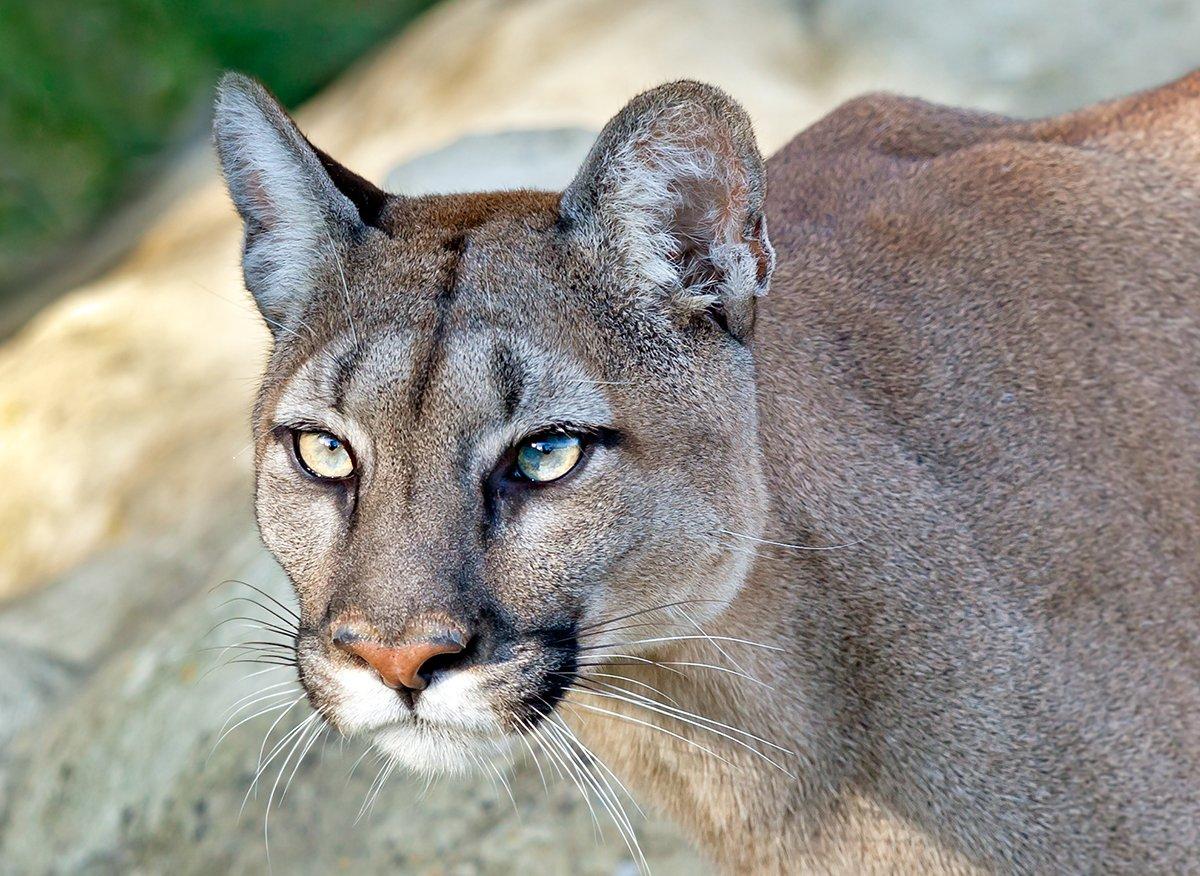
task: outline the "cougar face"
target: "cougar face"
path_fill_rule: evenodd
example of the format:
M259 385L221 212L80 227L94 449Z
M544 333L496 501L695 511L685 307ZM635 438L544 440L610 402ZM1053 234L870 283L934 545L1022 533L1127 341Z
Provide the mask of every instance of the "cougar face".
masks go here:
M313 148L260 85L231 75L220 88L215 135L227 182L246 227L245 279L275 337L255 415L257 516L264 539L296 586L301 617L296 646L300 675L313 707L345 734L368 734L387 755L418 770L457 770L477 745L521 734L551 713L578 678L592 672L598 651L632 661L653 645L653 628L636 623L639 610L680 606L698 621L718 613L742 587L751 555L736 539L761 535L765 510L750 346L755 298L765 290L774 260L762 218L763 170L744 114L719 91L685 82L636 98L604 131L573 185L563 195L531 192L404 199L381 192Z

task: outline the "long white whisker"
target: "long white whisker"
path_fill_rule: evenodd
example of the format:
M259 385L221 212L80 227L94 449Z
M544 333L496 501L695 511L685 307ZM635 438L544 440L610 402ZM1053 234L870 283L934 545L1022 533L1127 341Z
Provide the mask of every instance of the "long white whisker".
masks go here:
M551 714L550 718L558 725L561 731L568 735L571 741L580 748L619 786L621 790L642 816L647 817L645 812L632 794L611 769L587 746L580 740L578 736L563 720L560 716Z
M611 673L592 671L581 677L590 680L596 678L608 678L637 685L661 696L673 704L678 705L677 701L669 695L660 689L652 685L630 677Z
M494 773L504 791L510 800L517 818L519 822L522 821L522 816L509 783L499 768L489 759L480 754L480 762Z
M717 603L721 600L709 599L689 599L675 601L630 612L577 628L576 635L607 627L611 628L611 624L630 619L657 611L664 611L681 605L705 603Z
M291 738L305 726L304 720L287 732L271 750L263 761L263 755L270 735L278 724L303 697L302 695L294 700L274 721L268 729L260 749L259 761L255 774L243 799L239 812L239 819L243 812L251 794L255 789L259 780L267 768Z
M625 844L643 872L648 874L648 869L632 824L619 799L606 780L590 769L579 749L583 747L572 732L562 724L558 730L564 750L570 752L581 776L594 791L616 826ZM555 729L554 723L545 722L547 732Z
M857 539L843 544L827 546L809 546L770 540L757 537L724 529L715 530L722 534L766 545L796 550L817 552L837 550L855 546L863 543L863 539Z
M621 701L673 719L724 738L754 754L792 778L796 778L789 770L751 745L717 727L737 733L787 754L792 754L788 749L735 727L654 702L635 694L627 696L580 688L581 693ZM712 724L717 726L706 726Z
M602 831L598 817L589 795L583 784L570 767L569 762L560 751L562 743L554 737L546 735L543 721L543 726L535 728L533 738L547 755L561 777L568 778L577 788L591 816L595 833L595 840L598 846L602 841Z
M314 726L314 730L296 760L291 773L283 788L279 799L281 805L286 797L291 784L300 766L317 740L323 737L329 726L318 722Z
M223 727L206 760L207 764L223 740L240 726L250 721L281 709L288 708L290 703L285 702L269 705L238 721L227 729ZM272 696L286 696L291 692L283 692Z
M271 807L279 783L291 760L301 746L313 723L319 716L314 712L302 721L298 726L302 731L295 735L291 746L281 765L267 797L264 815L263 828L264 845L268 864L268 870L272 870L269 845L269 819Z
M736 665L736 662L723 647L718 640L713 639L690 614L681 608L677 608L674 612L683 616L696 631L712 644L715 649L732 665Z
M582 687L578 689L594 695L622 700L632 705L638 705L690 724L697 721L727 730L776 749L785 754L793 754L791 750L742 729L689 711L676 706L672 707L635 692L622 689L616 685L595 681L589 683L603 686L607 691L599 691L591 687ZM692 724L700 729L712 729L698 724Z
M610 658L628 660L665 669L683 677L684 673L666 667L664 663L650 659L621 653L611 652L603 654L590 653L586 655L588 661L603 661L601 662L592 662L578 661L578 666L603 666L616 665L606 661Z
M291 679L286 681L278 682L256 690L238 699L227 709L225 714L229 716L234 715L246 707L239 705L245 702L257 698L261 698L265 696L278 696L288 692L279 690L279 689L293 685ZM275 693L268 694L269 691L275 691Z
M630 660L651 665L682 676L685 674L671 667L688 667L706 669L730 674L768 689L772 689L770 684L738 670L707 663L691 661L658 661L635 657L619 653L595 654L587 654L588 661L579 661L577 665L582 668L598 666L607 667L623 665L612 662L610 658Z
M396 762L388 758L384 758L382 765L371 785L355 820L355 825L369 812L387 780L395 768Z
M278 724L294 706L304 699L305 695L302 691L289 705L289 708L279 716L268 729L261 746L258 757L257 766L261 767L264 754L270 735Z
M372 752L371 748L367 747L352 765L348 773L346 781L346 786L348 786L353 777L355 772L364 759Z
M728 636L716 636L704 634L699 635L664 636L611 644L620 644L621 646L663 643L679 641L694 641L698 640L711 642L720 641L745 645L778 652L786 650L781 647ZM605 643L581 647L580 652L586 652L591 650L611 646Z
M549 796L548 784L541 764L532 746L526 736L531 729L526 719L518 717L517 721L520 731L517 735L528 752L537 770L548 800Z
M351 299L342 263L341 257L327 228L324 228L325 235L330 247L338 272L344 299L345 311L354 346L358 347L359 341L351 311Z
M681 741L706 753L736 769L738 765L730 761L711 749L695 741L656 724L633 717L580 702L575 702L573 705L598 713L656 730Z

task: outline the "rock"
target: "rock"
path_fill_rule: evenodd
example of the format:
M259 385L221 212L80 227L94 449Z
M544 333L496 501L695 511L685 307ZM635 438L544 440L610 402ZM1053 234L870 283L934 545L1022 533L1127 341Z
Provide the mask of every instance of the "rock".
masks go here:
M385 181L387 190L399 194L414 195L526 188L545 190L561 190L571 181L599 132L580 128L550 128L467 135L436 151L414 158L388 173Z

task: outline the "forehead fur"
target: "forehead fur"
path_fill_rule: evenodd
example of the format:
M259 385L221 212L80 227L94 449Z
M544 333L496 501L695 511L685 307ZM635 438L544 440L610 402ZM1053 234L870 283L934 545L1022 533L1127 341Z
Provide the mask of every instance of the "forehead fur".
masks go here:
M603 258L563 227L556 194L535 191L394 199L380 216L385 234L371 235L325 272L296 332L279 335L265 381L260 412L278 407L289 379L308 364L304 386L335 407L344 398L353 374L366 375L363 391L381 384L407 383L411 409L424 407L432 386L456 371L461 392L488 380L511 409L520 402L518 391L553 373L576 385L610 381L636 364L679 364L678 339L658 308L645 307L604 282Z

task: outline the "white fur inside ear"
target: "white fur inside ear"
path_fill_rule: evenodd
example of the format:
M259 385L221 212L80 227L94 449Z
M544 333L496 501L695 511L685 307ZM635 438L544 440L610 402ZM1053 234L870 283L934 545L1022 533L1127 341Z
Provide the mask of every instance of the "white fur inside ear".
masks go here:
M247 226L243 266L248 286L267 318L286 327L313 291L315 267L324 260L336 257L330 219L353 207L327 179L316 155L282 110L261 87L238 76L222 84L217 103L214 130L222 167L231 195Z
M607 222L616 224L617 234L635 275L671 295L677 305L690 310L703 311L722 299L743 300L766 290L758 280L758 262L742 238L749 180L731 145L703 132L712 130L711 121L687 106L676 107L661 115L647 131L626 141L612 155L608 168L610 183L605 192ZM691 253L693 262L708 264L713 270L696 275L687 271L685 255Z
M678 290L684 283L673 257L683 243L706 244L702 241L680 241L675 219L685 207L685 192L694 187L706 188L721 183L714 154L667 136L652 134L625 142L613 158L611 170L614 182L610 195L612 214L622 226L622 235L637 272L661 289ZM667 130L687 123L678 109L672 118L665 119L659 127Z

